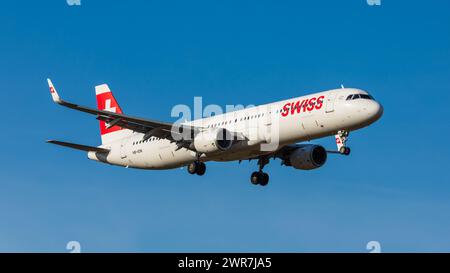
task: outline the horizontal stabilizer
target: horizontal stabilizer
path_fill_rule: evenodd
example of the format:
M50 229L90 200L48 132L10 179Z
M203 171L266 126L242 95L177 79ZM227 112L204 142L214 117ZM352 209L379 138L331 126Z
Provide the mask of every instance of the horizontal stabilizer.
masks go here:
M49 143L62 146L71 148L75 149L89 152L90 151L104 153L108 153L110 150L102 148L95 147L77 144L72 143L64 142L53 140L48 140L47 143Z

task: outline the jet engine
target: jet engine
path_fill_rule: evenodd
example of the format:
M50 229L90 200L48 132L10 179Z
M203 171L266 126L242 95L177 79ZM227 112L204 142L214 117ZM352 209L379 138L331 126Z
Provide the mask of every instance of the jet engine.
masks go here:
M296 149L292 151L288 157L288 161L286 165L294 167L296 169L306 170L310 170L318 168L324 165L327 159L327 152L324 147L319 145L315 145L307 144L308 145L303 145Z
M193 146L195 150L201 153L212 153L220 151L225 151L231 148L233 144L233 135L227 130L223 128L216 128L208 130L199 133L195 136L193 142Z

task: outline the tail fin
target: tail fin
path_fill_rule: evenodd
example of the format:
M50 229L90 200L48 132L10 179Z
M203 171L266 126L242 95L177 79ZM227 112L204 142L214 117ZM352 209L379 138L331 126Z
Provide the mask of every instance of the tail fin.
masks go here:
M122 110L113 95L107 84L95 86L97 105L98 109L101 110L108 111L116 113L123 114ZM118 126L113 124L109 124L103 121L100 121L100 132L101 136L102 144L106 144L131 135L132 131Z

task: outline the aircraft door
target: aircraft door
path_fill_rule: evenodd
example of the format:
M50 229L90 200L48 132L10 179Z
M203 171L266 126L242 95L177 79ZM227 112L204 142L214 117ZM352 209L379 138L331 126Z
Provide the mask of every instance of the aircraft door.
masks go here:
M272 129L274 125L273 123L272 116L272 111L275 111L275 109L273 109L267 108L269 109L265 109L264 114L265 116L263 120L263 126L260 127L264 130L261 133L266 142L270 142L272 138Z
M336 97L336 92L335 92L328 93L330 94L326 96L326 113L329 113L334 111L334 105Z
M274 114L277 110L277 107L273 106L269 106L269 107L262 109L262 114L263 116L261 120L262 122L262 126L259 126L260 130L260 134L261 138L264 142L261 146L261 151L273 151L279 148L280 137L279 136L280 126L279 122L278 115Z

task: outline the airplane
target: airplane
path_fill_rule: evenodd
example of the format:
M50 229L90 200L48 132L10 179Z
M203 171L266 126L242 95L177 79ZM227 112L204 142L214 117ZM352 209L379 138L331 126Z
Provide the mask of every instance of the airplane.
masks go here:
M171 123L125 115L106 83L95 87L97 108L86 107L64 101L59 95L51 80L47 79L52 98L55 103L76 110L94 115L100 124L101 146L90 146L54 140L46 142L87 152L87 157L92 160L122 167L153 170L160 170L186 167L189 174L203 176L206 171L206 162L213 161L219 162L253 160L257 160L259 169L251 174L250 181L253 185L267 186L270 176L262 170L272 160L280 158L282 165L301 170L310 170L322 167L326 162L328 153L350 155L350 149L346 144L350 132L369 126L383 115L383 107L366 91L354 88L340 88L216 115L195 120L178 123ZM329 136L335 136L337 150L327 150L321 145L301 143Z

